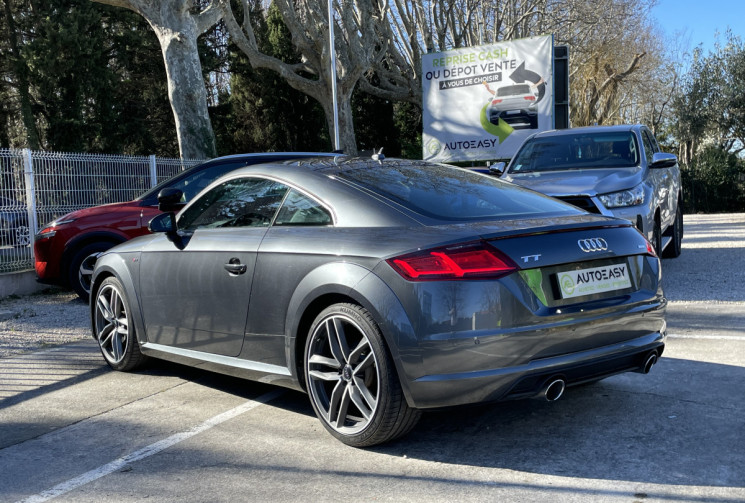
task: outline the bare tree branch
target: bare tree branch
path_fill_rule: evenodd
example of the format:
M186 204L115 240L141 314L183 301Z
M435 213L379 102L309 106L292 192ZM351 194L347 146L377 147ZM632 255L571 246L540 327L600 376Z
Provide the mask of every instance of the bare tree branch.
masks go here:
M216 1L212 1L208 7L207 7L196 16L197 31L200 35L205 33L217 24L220 20L222 16L222 10Z

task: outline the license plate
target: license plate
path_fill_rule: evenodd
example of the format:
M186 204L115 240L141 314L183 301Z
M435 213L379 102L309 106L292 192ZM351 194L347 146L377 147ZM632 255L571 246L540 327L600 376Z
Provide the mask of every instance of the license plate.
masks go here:
M627 264L615 264L601 267L583 269L563 272L559 272L557 276L561 297L565 299L630 288L631 284L630 277Z

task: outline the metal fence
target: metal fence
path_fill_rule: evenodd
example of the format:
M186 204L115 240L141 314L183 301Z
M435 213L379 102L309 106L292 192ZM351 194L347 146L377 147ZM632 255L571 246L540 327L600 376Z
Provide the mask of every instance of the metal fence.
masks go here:
M154 156L124 156L93 154L61 153L0 149L0 273L16 272L33 268L33 237L43 225L72 211L98 205L132 200L158 183L186 169L204 161L161 158Z

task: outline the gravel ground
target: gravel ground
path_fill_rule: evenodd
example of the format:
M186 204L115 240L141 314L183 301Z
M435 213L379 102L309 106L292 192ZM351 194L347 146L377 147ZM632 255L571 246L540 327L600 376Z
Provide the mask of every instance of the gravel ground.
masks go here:
M24 297L13 296L0 299L0 358L37 349L91 338L88 305L72 292L49 289L40 293Z
M672 309L678 311L701 304L731 305L736 312L741 312L745 307L745 214L722 214L718 215L685 215L685 235L681 257L663 260L664 287ZM73 293L56 290L48 290L42 293L29 296L0 298L0 358L41 348L90 338L88 306Z

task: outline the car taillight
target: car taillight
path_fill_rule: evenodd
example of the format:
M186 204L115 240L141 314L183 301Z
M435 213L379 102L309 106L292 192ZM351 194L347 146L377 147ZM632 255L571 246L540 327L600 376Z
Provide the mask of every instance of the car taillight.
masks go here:
M476 279L497 278L510 274L518 269L516 264L497 250L483 243L478 243L473 245L427 250L386 260L405 279L415 281L459 279Z
M654 257L657 257L657 254L654 249L653 245L647 240L646 242L647 252L650 255Z
M494 105L501 103L504 100L500 99L495 99L490 102Z
M536 97L534 96L524 96L524 99L530 101L535 101L536 99Z

